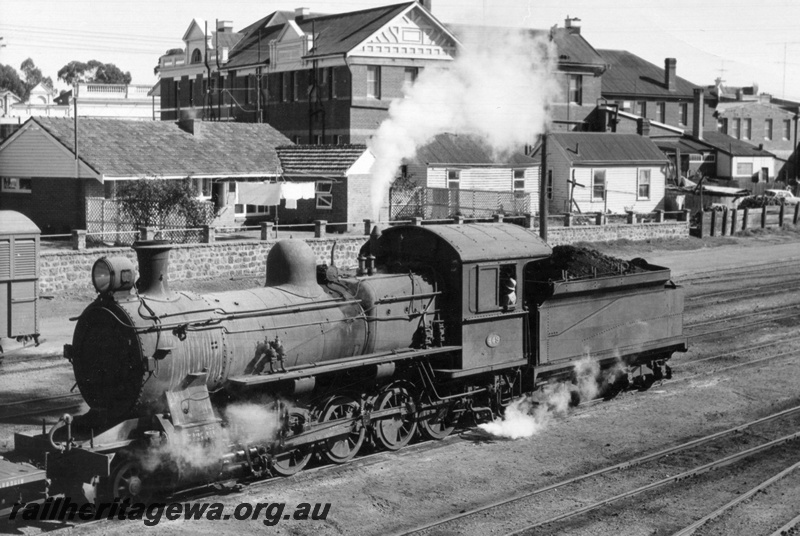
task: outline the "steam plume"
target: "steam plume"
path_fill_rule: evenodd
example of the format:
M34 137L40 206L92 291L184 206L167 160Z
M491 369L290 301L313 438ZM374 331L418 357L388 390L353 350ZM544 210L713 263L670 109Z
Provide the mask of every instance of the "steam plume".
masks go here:
M542 391L515 401L507 407L503 416L491 422L478 425L480 429L494 436L512 439L527 438L539 433L553 418L566 413L575 394L582 400L590 400L597 397L604 383L613 381L623 370L620 362L601 372L597 361L588 356L576 362L574 369L576 381L574 384L560 383L545 386Z
M426 67L413 85L405 88L404 98L393 101L389 110L389 116L380 126L369 144L376 161L371 169L373 218L378 219L380 208L403 160L413 158L418 148L442 133L475 135L489 144L497 156L533 142L543 131L548 121L547 106L558 89L552 75L554 60L554 46L547 38L533 38L527 30L495 29L474 30L464 37L464 45L455 61L444 67Z

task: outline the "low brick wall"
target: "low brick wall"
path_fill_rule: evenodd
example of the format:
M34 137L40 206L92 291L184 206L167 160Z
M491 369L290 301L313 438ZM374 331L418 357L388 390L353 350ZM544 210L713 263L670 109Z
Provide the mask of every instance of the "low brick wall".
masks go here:
M174 245L170 255L169 278L173 280L198 279L264 274L267 255L274 242L243 240L208 244ZM130 258L136 267L136 253L129 247L95 248L78 251L44 251L40 256L40 292L45 295L67 290L92 289L91 270L96 259L104 256L109 257L122 256ZM355 236L349 237L306 239L316 255L319 264L331 262L331 253L335 243L334 260L337 267L350 268L357 266L357 253L368 237Z
M267 254L274 242L251 240L217 242L210 244L188 244L174 245L170 255L169 279L174 280L200 279L264 274ZM136 254L130 247L114 247L83 250L43 251L40 257L40 292L44 295L51 295L59 292L80 289L91 289L91 270L94 263L100 257L126 256L136 264ZM619 224L561 227L548 228L548 242L553 246L583 241L591 242L624 239L633 241L663 238L687 238L689 234L688 222L670 222L664 223ZM334 237L305 239L316 255L319 264L331 262L331 252L335 243L334 262L339 268L356 268L358 251L367 240L366 236L338 236Z
M569 244L577 242L595 242L625 239L633 241L639 241L657 239L686 238L690 236L689 222L666 222L662 223L614 224L599 226L594 225L588 226L552 227L548 228L548 243L553 246Z

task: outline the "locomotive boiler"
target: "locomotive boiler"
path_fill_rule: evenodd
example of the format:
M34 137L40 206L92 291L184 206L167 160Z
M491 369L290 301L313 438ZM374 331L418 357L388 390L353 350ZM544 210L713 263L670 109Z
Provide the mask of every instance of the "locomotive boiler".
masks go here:
M639 377L660 377L672 352L687 350L682 330L683 294L664 268L645 265L635 273L606 274L573 281L553 279L543 267L553 250L529 230L508 223L393 226L372 236L361 250L359 272L344 276L333 266L317 266L316 256L304 241L290 240L273 244L267 258L265 287L200 295L168 288L169 245L154 242L136 243L139 277L128 258L102 258L93 267L92 278L99 295L78 318L72 344L64 348L89 411L74 419L66 416L48 432L37 436L16 435L17 449L47 455L47 472L53 490L128 498L200 482L294 474L314 458L344 464L365 447L398 450L418 435L440 440L459 424L491 419L514 399L549 382L571 379L576 361L591 355L600 367L621 366ZM234 410L243 405L259 410L250 421L237 421Z

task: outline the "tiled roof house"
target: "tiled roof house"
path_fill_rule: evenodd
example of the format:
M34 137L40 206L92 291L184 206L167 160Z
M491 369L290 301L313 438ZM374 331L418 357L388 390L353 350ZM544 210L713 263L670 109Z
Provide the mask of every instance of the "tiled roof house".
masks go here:
M0 146L0 208L19 211L31 218L45 233L86 228L85 202L88 197L113 198L117 181L156 177L171 179L191 178L201 199L212 198L233 217L235 194L231 182L279 177L280 167L275 147L287 144L289 140L268 124L210 123L189 120L180 124L172 122L146 122L105 119L81 119L78 125L77 156L75 149L75 132L73 119L36 117L29 120ZM247 200L240 200L237 212L243 211Z

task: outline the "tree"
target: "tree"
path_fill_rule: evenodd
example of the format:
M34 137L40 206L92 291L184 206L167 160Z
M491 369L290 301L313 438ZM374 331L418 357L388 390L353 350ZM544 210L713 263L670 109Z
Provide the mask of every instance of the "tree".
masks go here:
M43 77L41 70L35 66L34 61L30 58L28 58L21 64L20 68L25 77L25 83L29 92L40 83L44 83L52 89L54 86L52 79L49 77Z
M0 89L9 90L18 96L23 102L27 100L29 91L25 84L17 72L13 67L1 64L0 65Z
M213 217L213 210L207 210L208 203L204 203L196 199L196 194L189 179L178 180L174 179L170 180L159 178L147 178L134 181L126 182L118 188L116 197L120 203L122 212L133 223L137 226L154 226L165 228L168 221L177 219L184 228L197 228L204 225L208 225Z
M112 63L103 63L97 60L91 60L87 63L76 61L71 61L60 69L57 74L59 80L63 81L69 85L72 85L78 82L112 84L130 84L132 78L130 72L124 72Z

